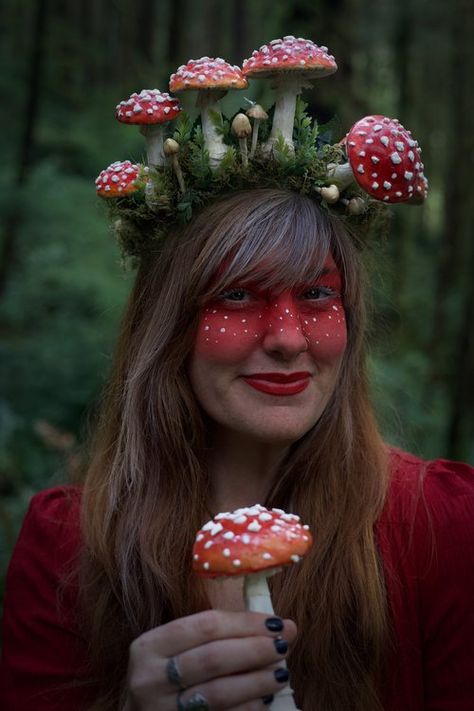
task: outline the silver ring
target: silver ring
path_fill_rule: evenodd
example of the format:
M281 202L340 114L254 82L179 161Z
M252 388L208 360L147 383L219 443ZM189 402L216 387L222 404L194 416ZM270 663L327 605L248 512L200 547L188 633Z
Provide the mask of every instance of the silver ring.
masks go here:
M176 686L181 690L185 688L176 657L170 657L166 664L166 672L167 678L171 685Z
M183 703L181 700L181 691L177 697L177 705L178 711L210 711L209 705L206 699L200 692L196 692L191 695L187 701Z

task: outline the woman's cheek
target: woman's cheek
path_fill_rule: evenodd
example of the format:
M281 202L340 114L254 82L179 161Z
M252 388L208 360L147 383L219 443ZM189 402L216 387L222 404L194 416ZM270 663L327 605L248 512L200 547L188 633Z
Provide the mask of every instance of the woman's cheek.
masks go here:
M199 324L195 348L199 354L206 355L210 360L231 362L239 360L249 354L261 337L264 317L262 313L250 312L243 310L234 313L227 310L215 308L208 308L203 311Z
M302 314L301 318L304 335L307 337L310 352L315 358L323 360L331 360L342 355L347 345L347 332L345 314L341 302L330 304L328 309L321 310L313 314Z

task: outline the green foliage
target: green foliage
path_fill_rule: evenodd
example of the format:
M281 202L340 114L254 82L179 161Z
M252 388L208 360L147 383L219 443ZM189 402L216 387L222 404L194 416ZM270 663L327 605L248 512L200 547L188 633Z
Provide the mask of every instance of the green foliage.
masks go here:
M311 118L306 111L308 105L298 96L296 105L294 131L293 136L299 165L305 165L310 164L316 157L318 152L317 145L319 130L317 121Z
M190 117L186 112L182 111L177 120L175 126L173 136L174 140L181 144L187 143L191 138L193 123Z

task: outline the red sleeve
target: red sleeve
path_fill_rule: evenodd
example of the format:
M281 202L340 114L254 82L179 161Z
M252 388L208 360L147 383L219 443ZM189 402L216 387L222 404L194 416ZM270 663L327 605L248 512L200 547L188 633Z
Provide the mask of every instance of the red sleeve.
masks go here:
M421 636L423 643L424 694L426 711L472 711L474 707L474 469L467 465L438 459L428 465L423 487L425 503L419 507L419 524L417 528L417 557Z
M76 592L71 573L79 548L79 490L71 487L49 489L33 497L22 527L7 573L3 626L3 654L0 666L0 707L5 711L50 711L56 710L83 711L87 705L86 699L90 691L85 684L86 645L80 634L75 622Z

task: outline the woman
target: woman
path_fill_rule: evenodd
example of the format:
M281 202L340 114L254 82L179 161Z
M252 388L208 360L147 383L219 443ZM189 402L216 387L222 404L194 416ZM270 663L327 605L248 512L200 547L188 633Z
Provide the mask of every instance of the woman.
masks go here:
M211 709L262 709L288 680L279 660L287 656L298 708L308 711L324 709L467 711L474 705L473 613L474 565L474 474L468 466L439 460L427 463L383 444L369 401L364 356L365 339L364 276L359 249L338 221L307 197L286 191L266 189L230 194L203 211L185 230L170 236L158 258L142 261L126 312L112 374L82 487L49 490L34 498L10 567L6 601L3 694L7 709ZM240 582L204 583L191 573L191 550L196 530L213 514L258 502L297 512L312 529L316 544L302 563L271 579L276 618L243 611Z

